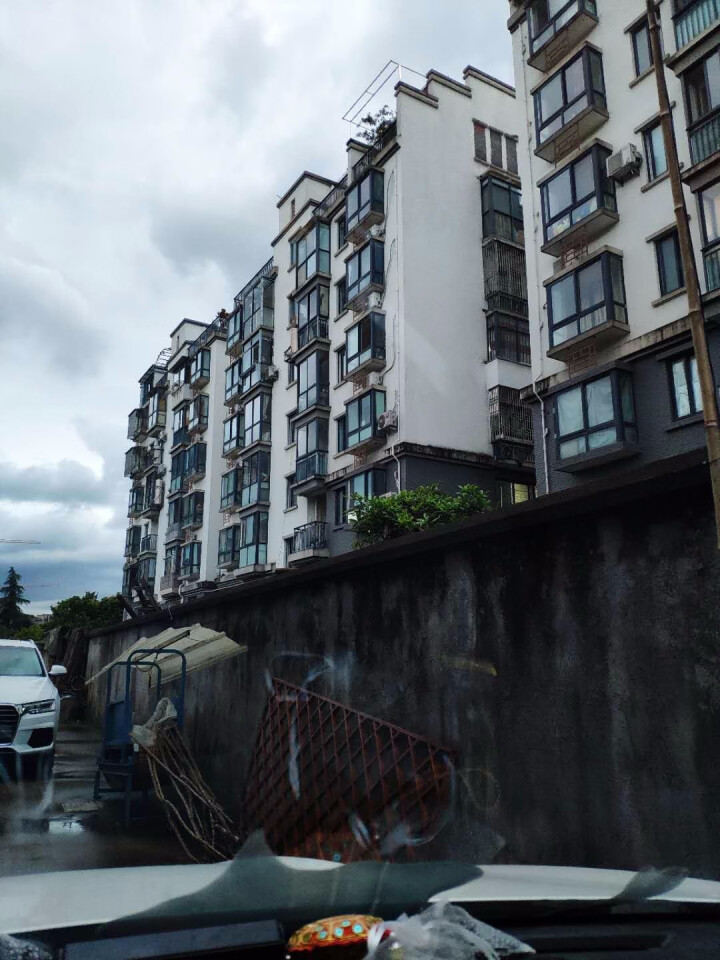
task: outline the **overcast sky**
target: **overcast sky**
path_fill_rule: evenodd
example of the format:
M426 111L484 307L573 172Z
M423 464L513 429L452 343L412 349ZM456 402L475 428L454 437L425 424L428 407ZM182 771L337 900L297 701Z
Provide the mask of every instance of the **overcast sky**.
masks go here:
M37 546L0 545L0 575L12 563L23 576L33 613L46 611L55 600L91 589L104 596L120 589L128 488L123 472L128 412L138 403L138 379L167 343L168 332L184 316L208 323L271 254L269 244L277 229L276 200L303 169L338 178L344 168L344 142L352 131L340 118L389 58L424 73L432 67L459 79L468 63L512 83L506 0L101 0L43 0L42 4L0 0L0 329L2 333L0 395L4 426L0 462L0 537L42 541Z

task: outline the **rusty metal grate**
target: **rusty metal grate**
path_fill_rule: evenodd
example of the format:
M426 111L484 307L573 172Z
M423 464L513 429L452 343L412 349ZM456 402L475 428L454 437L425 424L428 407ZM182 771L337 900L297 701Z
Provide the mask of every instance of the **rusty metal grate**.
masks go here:
M407 855L419 839L431 837L441 827L451 802L453 769L451 753L423 738L394 725L278 679L273 679L250 765L245 798L248 827L263 829L269 846L278 854L350 861L376 856L391 859L401 850Z

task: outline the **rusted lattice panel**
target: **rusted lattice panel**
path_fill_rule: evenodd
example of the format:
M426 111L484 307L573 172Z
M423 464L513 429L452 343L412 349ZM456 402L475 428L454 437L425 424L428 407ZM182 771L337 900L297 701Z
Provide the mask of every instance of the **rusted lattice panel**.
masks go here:
M400 851L406 854L419 841L432 837L444 822L451 800L453 776L452 756L448 751L397 726L353 710L343 704L274 678L250 765L246 793L247 822L251 829L262 828L270 847L278 854L352 860L375 856L390 859Z

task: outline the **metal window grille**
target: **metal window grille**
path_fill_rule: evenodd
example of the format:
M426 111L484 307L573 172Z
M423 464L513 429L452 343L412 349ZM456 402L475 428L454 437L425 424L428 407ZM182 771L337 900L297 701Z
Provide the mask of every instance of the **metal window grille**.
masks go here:
M520 399L520 390L500 385L489 389L488 394L491 434L491 441L504 440L532 444L533 440L532 414L530 406Z
M490 128L491 165L502 168L503 167L502 156L502 144L503 136L501 132Z
M528 317L527 288L525 252L518 247L498 239L490 239L484 243L482 248L485 294L489 310L498 310L517 314L524 317Z
M505 135L506 153L506 167L509 172L518 174L517 141L515 138Z
M423 738L385 721L353 710L343 704L278 679L273 679L249 769L245 801L249 829L262 828L270 847L279 854L351 861L379 855L379 847L369 850L355 822L360 821L374 837L384 838L401 823L413 835L431 836L442 823L451 799L452 759L449 752ZM386 850L384 858L393 857Z
M486 132L487 126L477 121L474 121L474 141L475 157L483 162L487 162Z

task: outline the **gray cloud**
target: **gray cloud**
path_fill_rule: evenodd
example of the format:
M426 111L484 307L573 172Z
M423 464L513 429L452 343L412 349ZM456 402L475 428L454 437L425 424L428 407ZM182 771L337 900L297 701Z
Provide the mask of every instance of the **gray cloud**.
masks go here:
M64 460L49 466L33 466L22 468L9 463L0 462L0 500L9 500L19 502L39 502L65 504L108 504L108 493L101 479L89 468L75 461Z

